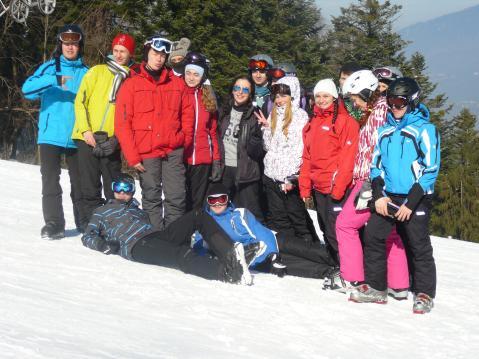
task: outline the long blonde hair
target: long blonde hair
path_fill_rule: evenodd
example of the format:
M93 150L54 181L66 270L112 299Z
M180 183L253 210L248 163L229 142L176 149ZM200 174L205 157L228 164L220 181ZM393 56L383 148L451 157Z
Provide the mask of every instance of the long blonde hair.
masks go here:
M290 124L291 124L293 116L292 105L291 97L289 97L289 99L286 105L282 130L283 133L287 138L288 134L288 129ZM271 129L273 134L274 134L277 124L277 105L275 104L274 103L273 108L271 114Z

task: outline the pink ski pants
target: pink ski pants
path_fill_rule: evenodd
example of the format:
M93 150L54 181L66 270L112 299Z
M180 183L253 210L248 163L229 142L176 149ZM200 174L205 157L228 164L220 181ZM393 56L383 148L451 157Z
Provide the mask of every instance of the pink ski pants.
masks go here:
M354 204L355 197L361 188L363 181L358 181L355 185L344 205L342 210L337 219L336 226L336 231L340 263L340 270L342 278L348 281L364 281L363 254L362 246L359 235L359 229L365 225L370 216L369 210L356 211ZM401 239L394 228L386 241L387 253L387 280L389 288L400 289L409 288L409 276L407 259L405 250Z

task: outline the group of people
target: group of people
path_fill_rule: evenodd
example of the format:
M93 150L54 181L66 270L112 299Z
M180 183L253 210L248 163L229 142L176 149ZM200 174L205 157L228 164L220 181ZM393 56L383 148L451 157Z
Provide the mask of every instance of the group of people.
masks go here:
M413 78L403 76L399 69L389 66L367 69L353 63L344 64L339 71L339 88L332 79L320 79L309 97L301 86L292 63L275 64L269 55L261 54L250 57L247 73L233 79L226 99L219 103L209 80L210 62L203 54L189 50L191 43L186 37L174 42L160 33L145 39L139 64L134 62L135 40L129 34L118 34L104 63L88 69L82 58L85 37L78 25L67 25L60 29L53 58L40 66L25 82L23 91L27 99L41 99L38 141L41 161L43 213L46 225L41 230L42 238L57 239L64 237L65 221L62 206L62 192L59 182L62 154L66 160L70 177L75 223L85 246L131 260L174 268L206 278L251 285L253 280L250 270L324 279L323 288L346 293L350 301L386 303L388 298L407 299L409 290L414 294L413 313L427 313L432 309L436 286L436 271L428 229L435 181L439 172L440 140L436 128L429 120L429 110L420 102L421 88ZM133 198L136 188L134 177L121 171L123 157L138 176L142 193L141 205ZM310 200L314 203L324 240L319 239L305 205Z

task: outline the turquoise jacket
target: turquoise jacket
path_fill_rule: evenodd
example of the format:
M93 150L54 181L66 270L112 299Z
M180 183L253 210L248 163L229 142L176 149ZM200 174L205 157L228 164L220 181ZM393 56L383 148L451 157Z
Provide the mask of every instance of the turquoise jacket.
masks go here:
M75 148L76 146L71 138L72 133L75 120L74 109L74 101L79 87L83 77L89 68L84 64L81 57L74 61L67 60L63 55L59 57L58 67L55 58L48 61L41 65L25 82L22 88L22 91L26 99L33 100L41 99L41 103L38 130L38 144L50 144L65 148ZM71 77L66 82L63 87L58 84L57 76L67 76Z

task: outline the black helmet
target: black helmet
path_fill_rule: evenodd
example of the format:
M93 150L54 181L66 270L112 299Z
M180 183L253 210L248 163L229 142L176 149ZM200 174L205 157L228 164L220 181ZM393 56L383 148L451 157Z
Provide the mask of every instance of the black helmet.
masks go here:
M183 61L185 67L190 64L193 64L202 68L203 68L204 71L200 84L204 83L208 77L209 73L209 62L207 58L202 54L198 52L190 51L192 52L188 52Z
M421 89L418 83L414 79L407 77L403 77L398 79L397 79L390 84L387 93L387 97L403 97L407 99L411 111L415 109L418 105L420 101L419 97L421 93Z
M134 178L130 175L126 173L120 173L119 175L115 177L112 183L112 191L115 192L121 192L121 191L129 193L135 193L136 185L135 187L135 182Z
M57 41L57 46L55 52L56 57L62 55L61 44L65 39L63 38L66 34L69 38L72 35L76 35L78 40L72 38L72 41L78 41L80 49L79 56L81 56L83 51L84 43L84 34L82 30L79 25L73 24L66 24L59 29L56 37Z

